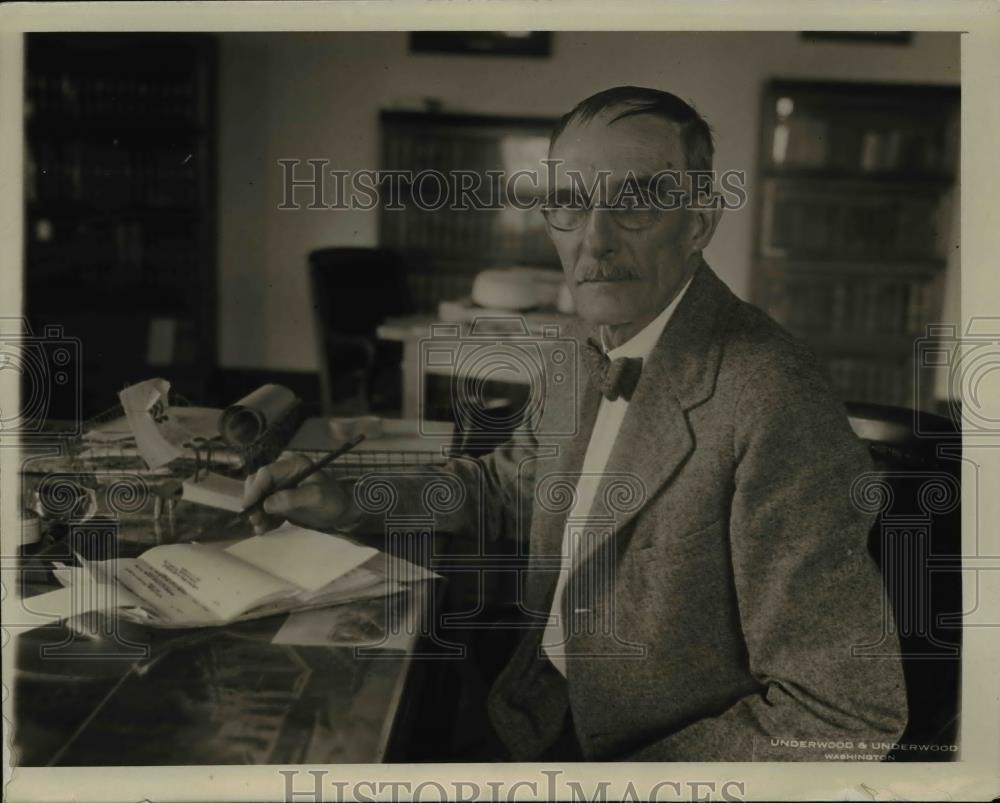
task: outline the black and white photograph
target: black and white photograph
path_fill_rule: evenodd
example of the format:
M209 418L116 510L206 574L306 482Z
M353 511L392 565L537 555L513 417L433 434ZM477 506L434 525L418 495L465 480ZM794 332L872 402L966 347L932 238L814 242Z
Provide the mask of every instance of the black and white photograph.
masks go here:
M0 358L4 619L4 785L9 800L286 800L519 800L990 799L998 794L995 634L998 622L994 488L1000 324L983 281L997 247L988 120L1000 120L983 66L1000 28L947 22L941 12L911 26L906 15L787 19L693 27L660 5L592 31L566 2L544 9L427 3L435 17L346 1L281 18L280 4L206 3L205 15L155 3L164 20L147 23L103 3L77 25L0 14L1 144L16 159L4 182Z

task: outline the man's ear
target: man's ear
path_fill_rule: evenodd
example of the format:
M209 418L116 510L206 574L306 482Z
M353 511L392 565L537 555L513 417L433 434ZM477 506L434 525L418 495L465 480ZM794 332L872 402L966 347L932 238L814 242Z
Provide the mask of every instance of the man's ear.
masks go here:
M687 251L688 256L703 251L711 241L721 218L723 209L719 208L713 209L690 209L689 228L688 234Z

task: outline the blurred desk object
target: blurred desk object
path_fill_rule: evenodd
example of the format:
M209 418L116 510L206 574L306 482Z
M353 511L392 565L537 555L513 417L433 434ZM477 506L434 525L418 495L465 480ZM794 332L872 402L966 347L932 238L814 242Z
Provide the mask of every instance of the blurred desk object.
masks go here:
M525 337L536 342L550 332L555 332L557 337L564 336L566 326L574 317L554 312L529 312L521 314L489 315L463 321L443 321L435 316L410 316L386 319L376 330L380 339L402 342L403 356L401 366L403 388L402 415L403 419L418 419L422 416L421 401L426 375L433 374L452 378L489 379L515 384L529 385L533 377L525 371L511 370L497 371L497 362L485 358L482 349L496 348L498 354L508 351L507 345L517 337ZM452 365L436 364L421 357L423 345L440 332L450 330L452 338L469 338L468 344L478 350L475 359L455 359ZM523 324L527 331L516 331Z

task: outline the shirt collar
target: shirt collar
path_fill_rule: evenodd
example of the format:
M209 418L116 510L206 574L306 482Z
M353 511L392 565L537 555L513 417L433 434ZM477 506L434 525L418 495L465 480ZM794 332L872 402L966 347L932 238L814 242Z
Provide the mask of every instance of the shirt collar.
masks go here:
M600 329L601 346L608 357L613 360L621 357L634 358L646 358L655 345L691 283L692 275L681 290L670 303L650 323L631 338L619 346L608 350L603 325Z

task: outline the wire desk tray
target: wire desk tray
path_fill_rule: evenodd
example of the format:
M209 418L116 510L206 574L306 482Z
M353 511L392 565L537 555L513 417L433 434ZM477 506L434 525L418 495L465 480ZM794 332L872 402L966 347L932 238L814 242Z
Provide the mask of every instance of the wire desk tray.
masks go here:
M119 403L87 421L78 429L81 434L59 439L58 448L50 445L24 461L22 473L78 472L110 477L127 474L151 478L187 478L200 476L203 472L212 471L227 476L242 478L277 458L301 421L301 402L296 402L291 411L252 443L245 445L226 443L219 434L212 437L193 436L175 445L182 454L164 466L151 469L144 459L129 428L124 410ZM170 391L168 408L174 410L194 407L183 397Z
M355 480L362 476L381 473L390 473L402 468L443 465L448 459L448 454L441 450L376 450L352 451L335 460L328 470L338 480ZM323 456L322 452L310 450L296 451L313 459Z

